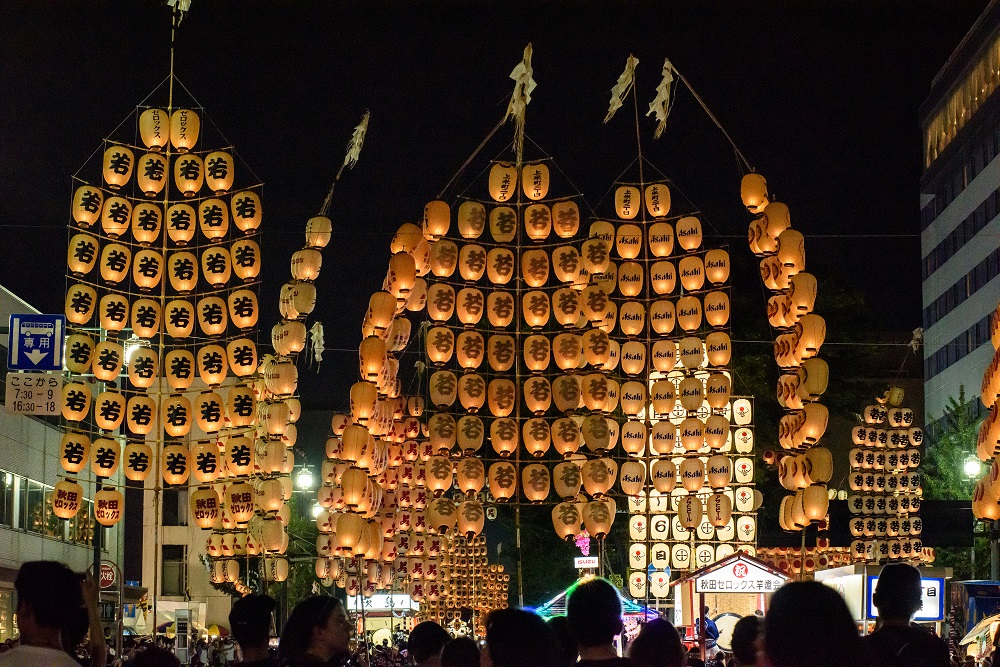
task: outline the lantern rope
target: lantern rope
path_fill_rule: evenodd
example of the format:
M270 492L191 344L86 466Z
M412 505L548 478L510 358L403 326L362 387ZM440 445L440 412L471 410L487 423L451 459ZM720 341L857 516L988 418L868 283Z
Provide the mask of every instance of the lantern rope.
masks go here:
M717 127L729 142L732 147L740 165L742 174L755 171L727 131L701 98L687 79L681 72L671 66L673 71L689 91L709 118Z

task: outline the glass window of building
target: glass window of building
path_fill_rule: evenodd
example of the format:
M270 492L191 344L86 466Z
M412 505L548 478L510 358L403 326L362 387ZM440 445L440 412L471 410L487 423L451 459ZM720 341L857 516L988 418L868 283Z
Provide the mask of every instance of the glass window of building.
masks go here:
M185 596L186 586L187 562L185 545L162 545L161 572L161 594L165 596Z

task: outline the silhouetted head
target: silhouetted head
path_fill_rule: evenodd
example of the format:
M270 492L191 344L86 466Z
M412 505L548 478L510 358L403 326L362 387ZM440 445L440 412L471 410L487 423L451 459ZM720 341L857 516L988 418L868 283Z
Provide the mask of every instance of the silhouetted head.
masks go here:
M786 583L772 597L764 622L763 649L771 667L852 667L857 664L860 647L857 629L844 600L834 589L814 581Z
M431 621L425 621L416 625L410 632L407 645L410 658L415 664L419 665L434 657L440 656L443 648L451 640L450 636L439 623Z
M617 589L607 580L600 578L593 578L580 583L570 592L567 604L567 617L571 633L581 647L591 647L612 643L615 636L622 632L621 603Z
M674 626L668 621L662 618L657 618L645 623L638 634L629 645L627 652L628 656L637 662L643 667L684 667L687 653Z
M250 594L239 599L233 604L229 617L230 626L233 638L239 643L242 648L266 646L270 636L272 612L276 605L275 600L268 595Z
M493 610L488 616L485 623L486 631L486 643L484 664L493 667L552 667L559 664L560 656L560 646L553 631L540 616L531 612L514 608Z
M740 665L753 665L756 661L756 643L761 627L761 619L752 615L741 618L734 627L731 641L732 653Z
M921 578L919 570L911 565L903 563L892 563L884 566L880 572L873 597L873 603L878 609L880 617L885 620L904 620L908 622L913 615L921 608L922 601Z
M478 645L476 641L470 637L464 636L450 640L444 647L441 653L441 667L479 667L480 663L480 653Z

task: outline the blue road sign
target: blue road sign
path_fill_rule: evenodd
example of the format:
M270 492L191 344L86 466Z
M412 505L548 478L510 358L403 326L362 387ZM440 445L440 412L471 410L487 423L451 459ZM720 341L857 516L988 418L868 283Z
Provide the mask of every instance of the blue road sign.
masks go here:
M63 367L63 353L66 325L65 315L13 314L10 318L9 331L8 370L61 371Z

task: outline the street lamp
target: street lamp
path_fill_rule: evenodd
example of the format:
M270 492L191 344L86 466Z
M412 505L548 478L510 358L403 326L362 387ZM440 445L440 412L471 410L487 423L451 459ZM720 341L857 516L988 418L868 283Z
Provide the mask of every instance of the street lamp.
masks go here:
M307 491L311 489L313 485L314 477L312 471L307 467L303 466L296 475L295 482L297 488L302 491Z
M314 519L319 517L320 513L323 511L323 507L317 502L313 504L311 511L312 516Z
M973 455L969 455L964 461L963 466L963 471L966 478L971 479L977 479L981 473L981 463L977 457Z

